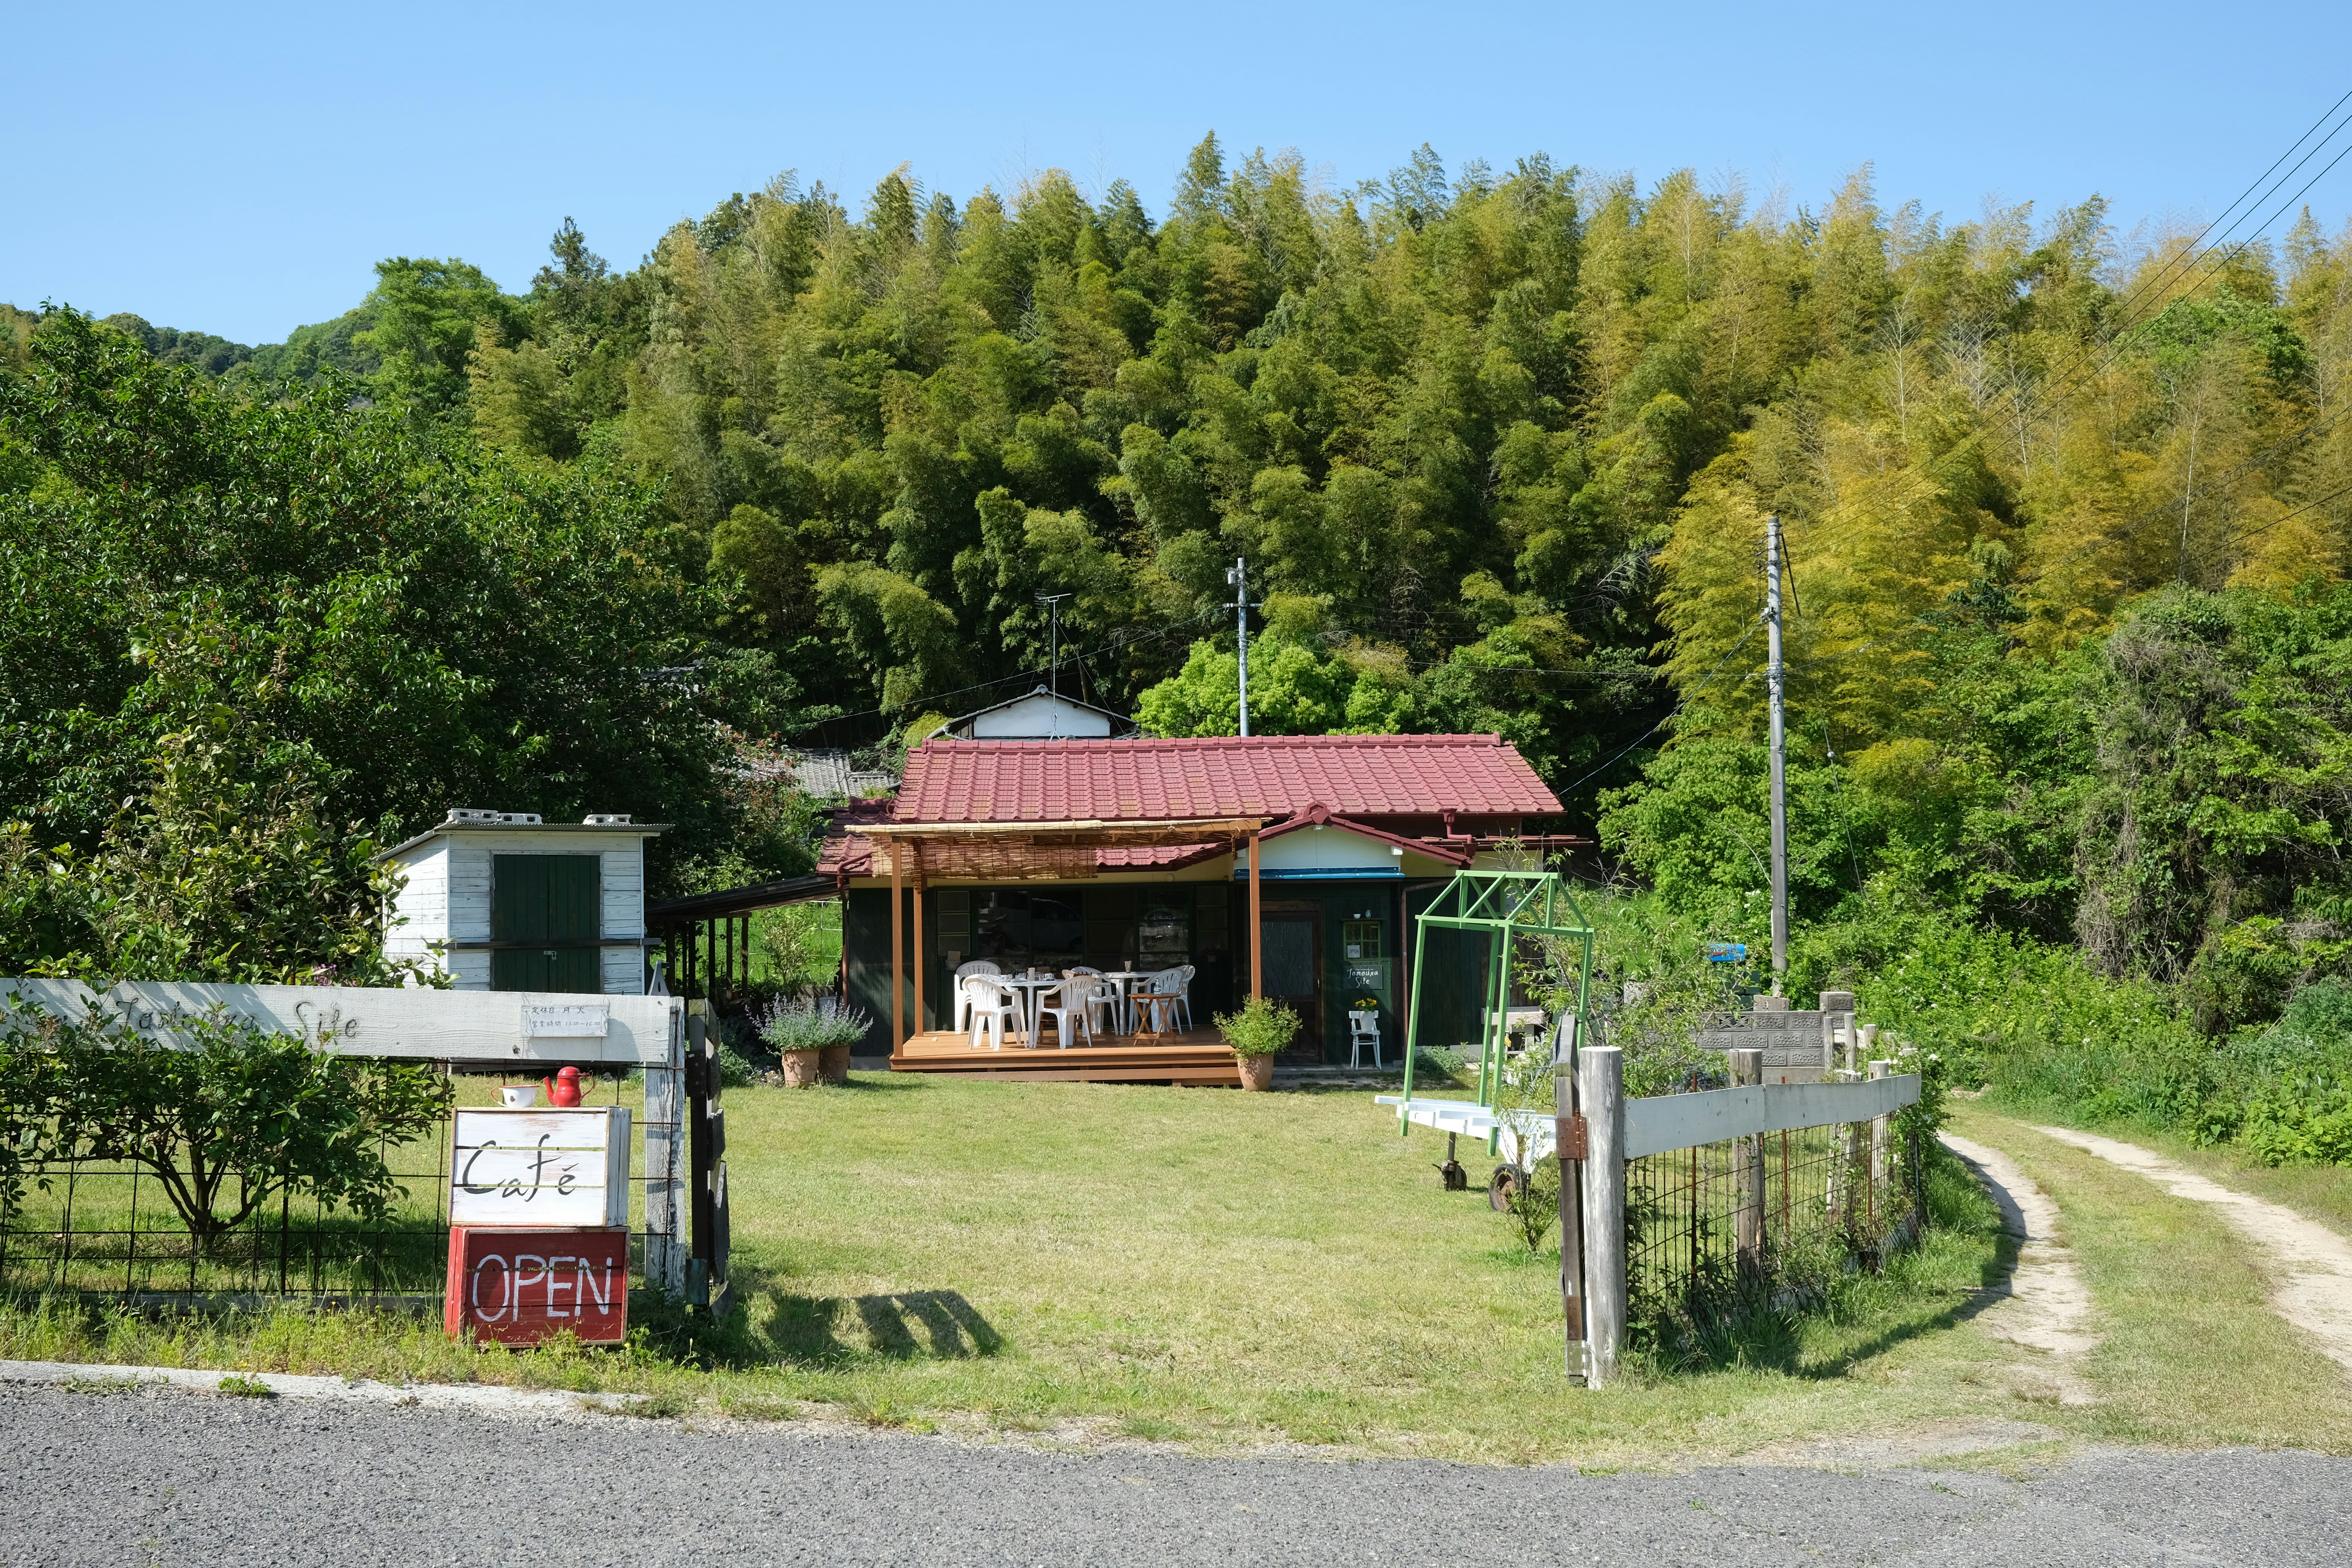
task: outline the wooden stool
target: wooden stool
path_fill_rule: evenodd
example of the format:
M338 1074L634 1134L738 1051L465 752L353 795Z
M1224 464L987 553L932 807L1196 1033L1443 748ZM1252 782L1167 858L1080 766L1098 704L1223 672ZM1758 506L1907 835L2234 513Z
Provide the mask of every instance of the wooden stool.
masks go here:
M1166 1043L1167 1032L1161 1026L1164 1021L1163 1007L1171 1012L1176 994L1139 991L1129 999L1134 1009L1135 1037L1139 1043L1148 1038L1160 1043Z

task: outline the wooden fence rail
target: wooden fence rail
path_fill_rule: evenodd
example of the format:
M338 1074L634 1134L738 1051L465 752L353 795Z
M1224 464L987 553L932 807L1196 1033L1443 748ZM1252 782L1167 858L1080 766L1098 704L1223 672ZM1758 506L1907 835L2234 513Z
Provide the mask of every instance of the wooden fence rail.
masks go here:
M685 1127L686 1003L676 997L351 987L121 981L101 993L71 980L0 978L0 1013L29 1005L75 1023L98 1010L164 1044L182 1043L181 1019L222 1012L302 1039L331 1054L437 1062L459 1068L502 1070L537 1064L605 1063L643 1068L645 1080L644 1150L646 1278L682 1295L688 1270Z

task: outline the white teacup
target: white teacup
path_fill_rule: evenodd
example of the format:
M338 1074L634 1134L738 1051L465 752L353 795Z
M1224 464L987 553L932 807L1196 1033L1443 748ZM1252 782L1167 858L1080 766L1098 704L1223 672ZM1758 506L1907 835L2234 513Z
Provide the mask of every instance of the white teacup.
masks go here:
M510 1085L501 1087L499 1091L505 1107L510 1109L521 1109L532 1107L537 1101L541 1092L538 1085Z

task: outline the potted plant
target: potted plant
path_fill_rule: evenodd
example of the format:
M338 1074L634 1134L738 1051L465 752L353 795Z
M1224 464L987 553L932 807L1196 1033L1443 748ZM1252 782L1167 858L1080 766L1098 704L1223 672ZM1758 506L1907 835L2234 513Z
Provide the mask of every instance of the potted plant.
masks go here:
M1297 1014L1288 1007L1264 997L1250 997L1239 1012L1214 1017L1215 1026L1236 1058L1243 1089L1263 1092L1271 1087L1274 1057L1289 1047L1302 1023Z
M791 1088L812 1087L824 1076L837 1083L845 1079L849 1046L866 1032L865 1016L851 1010L833 1011L823 1009L812 999L781 1001L761 1018L761 1037L780 1054L784 1085ZM824 1056L838 1052L838 1077L825 1071Z
M824 1082L837 1085L846 1084L852 1048L864 1038L871 1024L867 1016L859 1010L839 1006L832 998L819 1000L817 1005L826 1026L819 1058L819 1071Z

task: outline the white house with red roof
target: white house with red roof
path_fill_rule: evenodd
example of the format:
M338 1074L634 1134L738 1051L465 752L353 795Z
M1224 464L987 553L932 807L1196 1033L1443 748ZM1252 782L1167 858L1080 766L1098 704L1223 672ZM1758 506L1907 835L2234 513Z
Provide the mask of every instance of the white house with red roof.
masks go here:
M1155 972L1190 964L1195 1034L1256 989L1296 1008L1307 1023L1294 1058L1347 1061L1349 1014L1369 1000L1391 1047L1402 1040L1412 917L1459 869L1507 847L1547 847L1580 842L1543 834L1561 805L1517 751L1494 734L1031 741L1014 744L939 737L911 752L898 795L840 813L820 864L844 900L845 983L849 999L871 1015L898 1067L975 1070L964 1039L953 1034L952 977L959 964L986 959L1009 974L1031 969ZM1461 963L1433 963L1423 977L1424 1040L1476 1037L1481 959L1465 951ZM993 1054L981 1068L1061 1077L1138 1077L1130 1066L1047 1054Z

